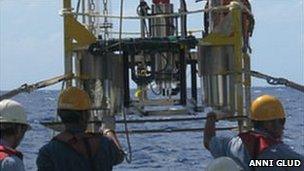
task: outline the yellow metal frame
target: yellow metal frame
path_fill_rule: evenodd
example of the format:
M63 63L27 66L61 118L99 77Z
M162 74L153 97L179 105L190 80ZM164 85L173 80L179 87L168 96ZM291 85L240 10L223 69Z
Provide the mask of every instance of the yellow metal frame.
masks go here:
M246 87L251 87L251 83L250 78L246 77L245 78L244 82L242 77L244 76L242 74L245 67L250 68L250 66L245 66L246 65L250 65L250 58L248 54L243 52L242 48L244 44L243 39L242 27L242 23L241 19L242 11L239 5L235 5L231 7L232 23L232 29L233 35L231 36L218 33L211 33L200 41L199 44L202 46L224 46L229 45L234 47L234 51L235 59L234 63L235 65L234 70L231 72L236 76L237 94L237 113L242 116L247 115L244 113L243 104L243 96L244 98L243 90L241 89L243 85ZM244 121L239 121L239 130L241 133L244 129L245 123ZM244 62L244 69L243 67L243 59L245 60ZM246 106L247 109L250 106ZM249 111L248 109L245 111Z
M63 5L64 11L63 15L64 21L64 56L65 74L72 74L73 72L73 61L72 59L74 54L73 54L76 50L84 47L88 47L92 43L96 42L97 39L84 25L77 21L72 13L72 7L71 0L63 0ZM67 81L66 84L67 87L72 86L72 81ZM79 73L76 73L76 77L80 77Z

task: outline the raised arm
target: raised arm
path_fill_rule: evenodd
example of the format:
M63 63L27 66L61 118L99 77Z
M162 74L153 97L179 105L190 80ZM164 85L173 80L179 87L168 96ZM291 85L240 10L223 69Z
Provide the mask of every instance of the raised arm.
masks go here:
M216 134L215 127L216 117L215 113L211 112L207 114L207 119L205 124L204 137L204 144L205 148L209 150L209 144L211 140L211 138L215 136Z

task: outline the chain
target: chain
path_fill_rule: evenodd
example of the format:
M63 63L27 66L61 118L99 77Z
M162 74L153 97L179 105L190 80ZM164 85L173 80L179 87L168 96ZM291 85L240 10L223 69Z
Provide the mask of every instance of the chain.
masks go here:
M267 81L268 84L275 85L286 85L284 86L289 87L295 89L299 91L304 92L304 86L288 80L284 78L277 78L264 74L261 73L256 71L251 71L251 75L257 78L263 79Z
M95 16L90 16L89 19L89 27L93 34L94 34L96 33L95 22L96 21ZM96 6L94 0L89 0L89 13L91 13L91 14L95 12Z
M30 93L31 92L38 89L53 85L63 81L71 80L75 76L72 74L68 74L64 75L56 77L46 80L41 81L34 84L28 85L29 84L24 84L22 85L18 88L10 91L0 96L0 101L4 99L8 99L17 95L24 92Z
M91 0L90 5L90 10L93 11L94 11L96 7L95 4L94 0Z
M74 15L76 20L77 20L80 7L81 0L78 0L76 8L76 13Z
M109 36L109 32L108 27L107 27L109 23L108 22L108 14L109 16L108 7L108 0L103 0L103 8L104 6L103 13L104 17L105 15L104 20L104 27L105 25L104 30L104 40L108 40Z

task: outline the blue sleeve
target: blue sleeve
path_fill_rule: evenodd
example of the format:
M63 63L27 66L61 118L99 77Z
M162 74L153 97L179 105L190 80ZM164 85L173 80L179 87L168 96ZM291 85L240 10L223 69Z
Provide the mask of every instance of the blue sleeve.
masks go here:
M39 171L51 171L55 170L55 167L51 159L50 153L48 152L47 147L48 146L46 146L42 147L39 151L39 152L36 162L38 170Z
M209 150L213 157L215 158L223 156L226 156L227 154L227 152L230 140L233 138L231 137L219 137L216 136L212 137L209 143Z
M23 162L17 157L16 156L12 156L10 157L6 157L1 163L1 165L0 170L3 171L23 171L25 170Z

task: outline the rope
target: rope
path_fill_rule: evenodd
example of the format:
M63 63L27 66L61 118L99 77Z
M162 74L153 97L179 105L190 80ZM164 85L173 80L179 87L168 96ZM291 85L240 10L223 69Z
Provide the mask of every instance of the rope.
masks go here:
M133 162L132 161L132 150L130 141L129 132L127 124L126 113L126 109L124 109L123 114L123 118L124 120L123 121L125 130L124 134L125 133L127 141L128 151L128 156L126 156L126 161L129 163Z
M74 77L73 74L68 74L60 76L59 76L49 79L38 82L34 84L28 85L29 84L24 84L22 85L18 88L10 91L0 96L0 101L4 99L8 99L17 95L21 93L25 92L29 93L35 90L56 84L62 81L64 81L72 79Z
M76 8L76 13L79 13L80 4L81 0L78 0ZM76 20L78 16L79 15L76 15Z
M289 87L295 89L304 93L304 86L288 80L284 78L278 78L274 77L264 74L261 73L256 71L251 71L251 75L257 78L263 79L267 81L268 84L275 85L286 85L284 86Z
M128 152L125 158L127 162L127 163L131 163L132 161L132 150L130 141L129 132L127 125L126 113L126 109L124 109L123 113L124 123L125 133L127 141L128 148ZM122 28L123 24L122 26L123 14L123 0L121 0L120 5L120 17L119 34L119 52L121 56L122 48Z

